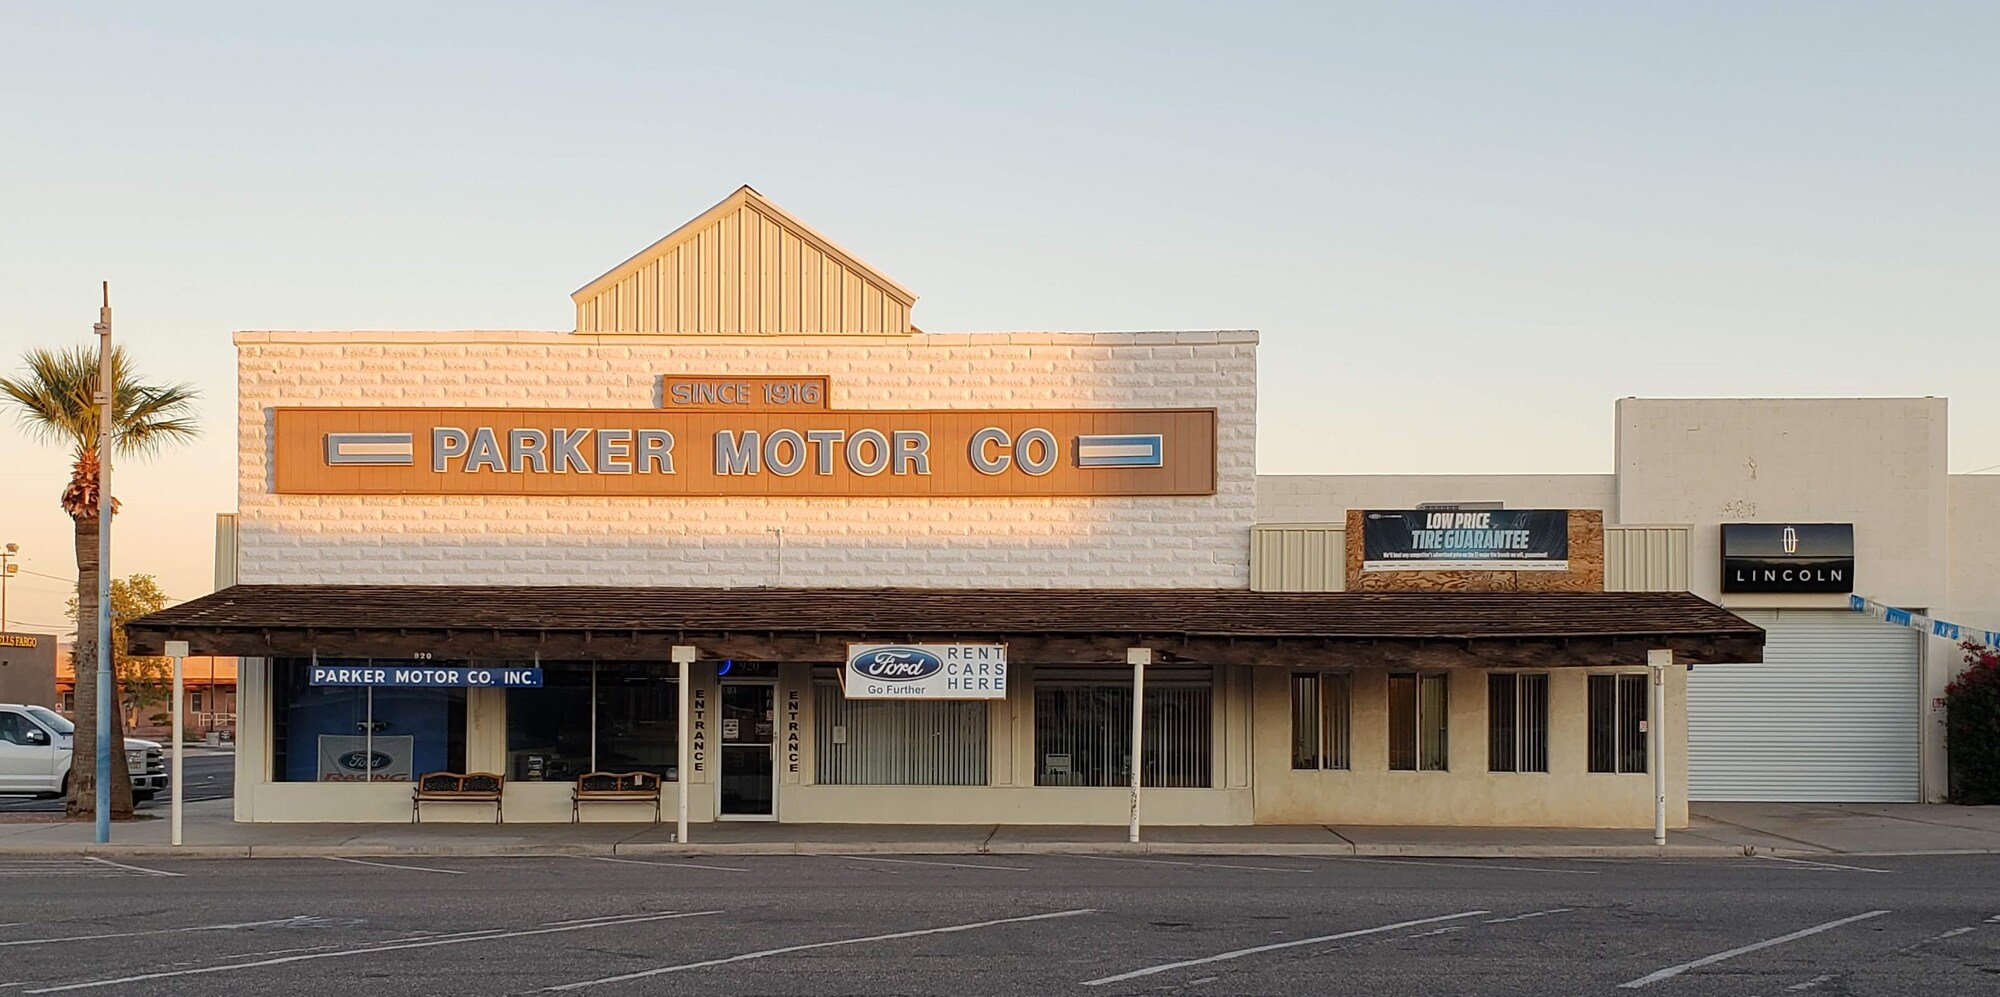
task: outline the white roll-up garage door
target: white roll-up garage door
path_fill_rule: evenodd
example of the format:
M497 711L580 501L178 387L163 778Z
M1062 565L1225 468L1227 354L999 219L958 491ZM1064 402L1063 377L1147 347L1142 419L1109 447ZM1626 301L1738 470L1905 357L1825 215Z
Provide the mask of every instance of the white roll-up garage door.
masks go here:
M1688 678L1689 799L1717 801L1920 802L1920 634L1858 614L1834 610L1734 610L1768 631L1763 665L1698 665Z

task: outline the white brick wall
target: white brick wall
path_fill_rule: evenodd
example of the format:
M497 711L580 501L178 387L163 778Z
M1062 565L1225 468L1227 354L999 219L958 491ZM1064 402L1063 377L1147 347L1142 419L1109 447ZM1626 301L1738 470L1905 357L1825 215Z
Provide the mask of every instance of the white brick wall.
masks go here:
M924 334L902 337L650 337L528 332L311 333L239 332L240 535L242 583L537 584L756 586L1245 587L1248 580L1248 530L1254 518L1255 332ZM833 407L845 409L1147 407L1218 408L1218 493L1212 497L1083 499L856 499L365 496L283 496L270 493L269 408L294 405L654 408L660 374L828 374Z

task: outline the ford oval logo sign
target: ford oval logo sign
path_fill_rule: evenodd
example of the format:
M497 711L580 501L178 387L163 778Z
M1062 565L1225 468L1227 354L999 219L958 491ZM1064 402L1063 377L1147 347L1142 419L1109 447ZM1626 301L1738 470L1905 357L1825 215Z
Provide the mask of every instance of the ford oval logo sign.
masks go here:
M889 647L872 649L857 655L850 662L850 667L858 674L870 679L889 682L917 682L943 670L943 661L933 653L914 647Z
M391 756L382 752L350 751L340 755L337 760L343 769L372 771L386 768L394 762Z

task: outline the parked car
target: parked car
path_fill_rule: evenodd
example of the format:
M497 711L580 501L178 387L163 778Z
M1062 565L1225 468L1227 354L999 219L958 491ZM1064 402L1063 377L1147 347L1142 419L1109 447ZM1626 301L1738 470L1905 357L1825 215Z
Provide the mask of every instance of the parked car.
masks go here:
M52 710L34 705L0 704L0 794L27 794L58 796L66 794L73 758L74 723ZM125 742L135 802L149 801L169 787L169 777L162 744L147 740L126 737Z

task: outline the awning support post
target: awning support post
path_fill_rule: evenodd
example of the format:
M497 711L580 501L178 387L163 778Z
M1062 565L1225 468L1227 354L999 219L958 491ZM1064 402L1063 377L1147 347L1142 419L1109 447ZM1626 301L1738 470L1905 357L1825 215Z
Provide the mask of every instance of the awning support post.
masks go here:
M691 735L691 665L697 657L696 647L689 645L672 645L670 653L671 660L677 665L678 678L677 697L678 736L677 761L677 806L676 843L687 842L689 813L689 785L691 773L692 740Z
M189 653L189 644L185 641L165 641L163 649L172 662L172 747L170 781L170 843L177 848L183 844L183 829L184 677L184 662ZM213 684L211 680L209 696L213 696Z
M1141 814L1141 793L1143 777L1143 723L1145 666L1151 661L1153 652L1150 648L1136 647L1127 649L1127 662L1133 666L1133 706L1131 728L1131 802L1128 829L1128 840L1133 843L1140 842Z
M1673 664L1673 652L1669 649L1648 650L1647 658L1652 680L1652 702L1650 711L1652 736L1651 752L1654 781L1654 844L1662 847L1666 844L1667 808L1666 774L1667 742L1665 727L1666 708L1665 683L1666 670Z

